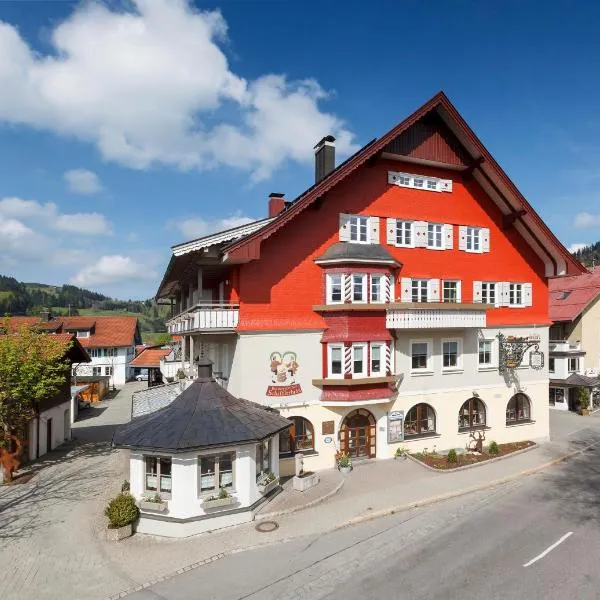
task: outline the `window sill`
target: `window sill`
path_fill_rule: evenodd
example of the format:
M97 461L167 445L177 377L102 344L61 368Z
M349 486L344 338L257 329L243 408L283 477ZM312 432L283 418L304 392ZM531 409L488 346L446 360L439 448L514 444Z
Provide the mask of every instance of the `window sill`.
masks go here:
M404 440L402 441L409 442L415 440L420 440L430 438L440 438L441 434L434 432L425 433L410 435L404 435Z
M478 368L478 372L489 372L498 370L498 367L496 366L479 366Z
M460 374L464 373L464 369L462 368L443 368L442 371L442 375L451 374Z
M523 421L516 422L510 423L506 423L506 427L515 427L524 426L534 424L537 422L534 420L525 420Z
M220 487L215 489L201 492L198 496L198 500L202 501L210 497L219 495L219 491ZM237 496L237 490L232 488L225 488L230 496Z
M413 370L415 371L410 371L410 375L415 377L426 376L432 376L436 373L432 370Z
M491 430L491 427L490 427L486 425L477 425L470 428L469 427L463 428L459 428L458 430L458 434L461 435L466 435L470 433L472 431L486 431Z

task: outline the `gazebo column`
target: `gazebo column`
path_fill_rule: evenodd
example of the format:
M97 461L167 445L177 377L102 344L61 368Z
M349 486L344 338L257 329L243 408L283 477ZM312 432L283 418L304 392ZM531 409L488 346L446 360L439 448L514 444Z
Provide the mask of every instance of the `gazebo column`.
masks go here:
M196 454L189 453L172 455L171 460L171 470L172 484L171 497L169 501L169 516L184 518L198 514L200 502L198 498L197 465L197 458Z
M249 506L261 497L256 488L256 444L238 446L236 453L235 476L235 481L236 495L240 503L245 506Z
M130 490L131 494L137 499L141 498L144 494L145 486L145 464L144 455L140 452L132 452L130 454L130 476L129 474Z

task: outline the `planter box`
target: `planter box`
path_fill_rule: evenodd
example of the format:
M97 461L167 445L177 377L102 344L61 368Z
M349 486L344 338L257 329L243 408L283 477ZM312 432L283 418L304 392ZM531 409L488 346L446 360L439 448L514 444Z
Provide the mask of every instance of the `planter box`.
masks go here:
M139 501L139 508L144 511L151 512L163 512L167 510L168 506L168 502L159 502Z
M210 499L212 500L207 499L202 502L202 509L209 509L222 507L230 505L234 503L234 497L228 497L226 498L222 498Z
M339 467L339 471L344 475L345 475L349 474L352 470L352 466L347 466L349 467Z
M589 416L590 414L590 410L588 409L581 409L581 415L584 416Z
M269 493L277 487L279 486L279 478L276 478L276 479L264 485L261 485L257 484L257 488L259 492L263 494L267 494Z
M302 492L313 487L317 485L320 481L319 475L315 473L310 474L302 477L295 476L293 479L293 489Z
M117 527L113 528L111 527L107 527L106 532L107 539L110 541L118 541L130 537L133 533L133 528L131 523L127 525L122 527Z

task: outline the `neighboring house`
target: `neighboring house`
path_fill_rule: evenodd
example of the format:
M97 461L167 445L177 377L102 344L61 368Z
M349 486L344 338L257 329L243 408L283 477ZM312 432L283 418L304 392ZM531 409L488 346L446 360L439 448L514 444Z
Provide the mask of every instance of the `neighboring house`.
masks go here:
M10 321L16 325L25 324L37 327L50 333L59 333L66 332L74 334L83 347L87 350L91 358L91 364L74 365L74 375L88 377L108 377L110 386L120 386L133 377L132 368L130 364L134 357L136 345L141 344L141 337L137 318L132 316L100 316L52 317L46 312L41 318L35 317L11 317Z
M591 267L588 272L574 276L549 280L549 314L553 324L550 330L549 363L550 380L549 403L552 408L567 410L577 410L577 401L578 389L583 387L592 391L592 399L597 407L600 400L598 390L600 383L598 377L600 370L600 267Z
M233 394L277 409L293 423L289 436L280 437L281 472L290 473L290 456L303 450L306 470L332 467L337 449L357 458L390 458L401 445L412 451L465 448L474 429L485 430L487 441L507 442L549 438L548 369L543 353L548 343L548 278L586 272L584 267L568 253L494 160L442 92L401 123L335 168L335 139L326 136L315 148L315 183L291 203L280 194L270 194L268 219L176 245L156 297L172 301L174 316L168 323L169 332L181 336L181 365L191 375L199 357L211 358L216 378Z
M139 375L144 376L143 369L148 382L148 387L163 384L163 378L161 372L161 362L166 357L172 353L172 348L159 346L149 346L140 351L131 363L131 367L139 371Z

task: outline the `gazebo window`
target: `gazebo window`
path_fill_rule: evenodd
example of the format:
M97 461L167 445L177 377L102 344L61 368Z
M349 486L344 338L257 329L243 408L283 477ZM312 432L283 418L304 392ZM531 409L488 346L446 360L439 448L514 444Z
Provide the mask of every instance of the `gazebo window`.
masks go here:
M262 473L266 473L271 471L271 439L261 441L257 446L256 459L256 473L257 477Z
M170 494L172 489L171 464L171 459L151 456L147 456L145 461L146 465L145 487L146 491L165 493Z
M218 490L220 488L228 488L233 487L234 481L234 475L233 471L234 457L234 453L226 453L217 455L201 456L199 460L200 464L200 493Z

